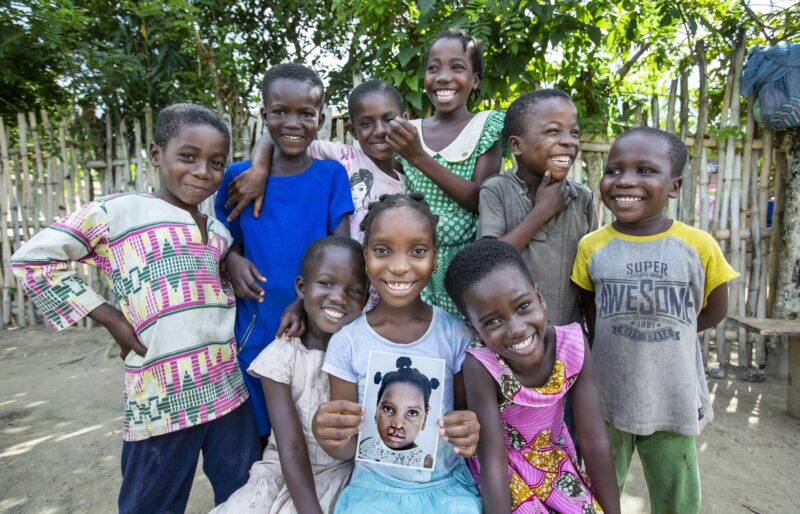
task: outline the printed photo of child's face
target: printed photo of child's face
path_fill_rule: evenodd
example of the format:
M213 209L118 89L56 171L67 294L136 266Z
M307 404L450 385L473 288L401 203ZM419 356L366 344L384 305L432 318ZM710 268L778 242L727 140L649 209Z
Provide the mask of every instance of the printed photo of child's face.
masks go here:
M424 428L427 414L423 394L419 387L413 384L404 382L396 382L385 388L383 395L378 402L376 414L376 421L378 433L385 445L396 450L403 450L414 446L414 442L418 435Z

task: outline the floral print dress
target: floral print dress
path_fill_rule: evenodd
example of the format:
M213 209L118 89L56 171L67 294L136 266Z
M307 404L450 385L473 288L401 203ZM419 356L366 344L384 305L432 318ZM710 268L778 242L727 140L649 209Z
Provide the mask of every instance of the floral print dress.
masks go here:
M483 365L501 387L498 400L504 431L505 446L507 451L512 510L514 514L557 513L591 514L603 512L590 488L589 480L578 467L575 448L564 421L564 402L569 389L578 378L584 359L584 337L579 324L554 327L556 335L556 354L553 372L547 382L540 388L528 388L520 384L502 358L479 342L473 344L467 351ZM480 466L477 458L471 458L468 463L477 483L480 484Z

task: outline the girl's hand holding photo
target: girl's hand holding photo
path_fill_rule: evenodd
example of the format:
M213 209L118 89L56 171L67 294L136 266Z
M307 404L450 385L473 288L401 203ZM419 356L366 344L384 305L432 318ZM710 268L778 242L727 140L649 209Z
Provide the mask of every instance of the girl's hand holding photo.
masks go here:
M356 440L353 436L357 435L362 429L364 420L364 409L360 404L346 400L334 400L322 404L314 415L312 426L313 434L322 447L332 456L344 459L353 458ZM352 440L352 449L346 448Z

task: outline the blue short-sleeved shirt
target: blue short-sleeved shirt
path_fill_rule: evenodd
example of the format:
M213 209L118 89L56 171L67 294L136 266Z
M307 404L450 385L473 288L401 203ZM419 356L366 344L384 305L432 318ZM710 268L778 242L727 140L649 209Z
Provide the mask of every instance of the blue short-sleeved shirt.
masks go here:
M297 175L268 177L264 206L258 219L254 218L252 204L243 210L239 217L229 223L224 219L232 210L224 207L228 197L228 186L233 179L250 168L250 160L231 164L226 171L215 200L216 215L229 229L235 242L243 245L245 255L268 280L262 286L265 292L263 302L238 298L235 332L240 348L239 358L245 367L273 340L283 311L296 297L294 282L300 271L302 259L308 246L317 239L332 234L346 215L354 211L348 177L344 168L336 161L314 160L307 170Z

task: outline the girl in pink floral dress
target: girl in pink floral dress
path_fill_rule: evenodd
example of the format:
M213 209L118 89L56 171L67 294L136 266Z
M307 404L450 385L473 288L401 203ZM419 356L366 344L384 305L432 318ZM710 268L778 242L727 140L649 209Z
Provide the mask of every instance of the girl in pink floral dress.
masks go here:
M483 239L467 247L453 259L445 279L446 288L479 339L469 348L464 368L468 405L477 414L481 427L477 458L470 459L469 465L481 490L485 509L492 512L537 513L620 513L620 506L611 451L592 373L589 349L578 323L560 327L547 326L542 299L520 254L509 244L494 239ZM579 467L573 442L564 422L564 403L568 392L572 397L578 438L586 468L586 473Z

